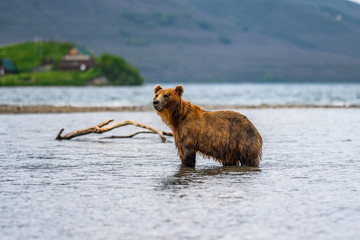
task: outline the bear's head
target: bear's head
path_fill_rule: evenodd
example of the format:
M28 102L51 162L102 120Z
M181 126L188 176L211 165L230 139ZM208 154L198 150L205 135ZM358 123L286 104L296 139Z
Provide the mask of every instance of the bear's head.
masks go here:
M154 89L155 96L153 100L153 104L154 108L158 111L162 111L164 109L171 109L180 104L184 90L182 85L177 86L174 90L173 88L163 89L160 85L156 85Z

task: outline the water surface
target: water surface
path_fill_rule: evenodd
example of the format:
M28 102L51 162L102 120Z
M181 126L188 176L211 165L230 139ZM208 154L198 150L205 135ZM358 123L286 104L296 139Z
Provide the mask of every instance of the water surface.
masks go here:
M184 84L184 98L191 101L192 103L211 106L257 106L265 104L268 105L306 105L329 106L348 106L355 105L360 106L360 84L327 84L322 84ZM0 104L15 105L50 105L61 106L65 105L76 106L84 106L88 107L95 106L150 106L153 95L153 89L156 84L145 84L147 85L136 87L4 87L0 87ZM175 87L177 84L164 84L163 87Z
M259 168L224 167L213 161L199 157L195 169L181 168L172 138L164 144L157 135L140 135L132 139L120 139L104 140L98 135L89 135L68 141L54 141L59 129L65 128L65 132L94 125L109 118L114 118L118 121L132 119L167 130L155 112L143 112L54 114L0 115L0 239L187 239L360 239L360 233L360 146L360 111L355 109L258 109L254 110L242 110L258 128L264 139L263 159ZM105 135L126 134L136 129L127 127L110 132Z

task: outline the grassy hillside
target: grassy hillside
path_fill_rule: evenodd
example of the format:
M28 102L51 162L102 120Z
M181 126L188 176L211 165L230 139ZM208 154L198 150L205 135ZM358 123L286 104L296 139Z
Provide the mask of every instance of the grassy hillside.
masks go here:
M262 0L225 0L221 1L211 0L153 0L149 1L137 0L107 0L103 1L89 0L69 1L13 0L3 2L0 11L0 44L40 37L47 39L67 39L87 46L99 55L108 52L123 56L141 71L147 81L235 81L295 81L360 81L360 46L357 41L360 37L360 6L343 0L276 0L272 1Z
M25 72L32 71L33 67L40 66L45 56L53 58L56 63L60 63L61 59L70 49L75 44L68 42L57 42L53 41L47 42L39 41L37 42L27 42L5 46L0 46L0 58L9 58L15 61L17 69L21 72Z
M224 0L220 1L214 0L184 0L196 8L200 9L213 16L226 19L235 23L240 27L264 36L280 39L303 48L317 50L360 58L360 48L359 44L360 34L360 5L355 4L344 0L325 0L321 1L307 0L276 0L272 1L264 0Z
M18 74L8 74L0 77L0 86L48 86L52 85L63 86L68 85L81 86L93 84L93 79L104 76L109 82L101 84L124 85L138 85L144 82L137 69L127 63L124 59L107 54L98 57L94 56L96 65L84 72L74 71L59 71L57 68L60 63L62 58L75 44L68 42L58 42L52 41L48 42L40 41L36 42L26 42L4 46L0 46L0 58L8 58L12 60L18 70ZM33 68L40 66L44 58L53 59L54 63L51 71L41 72L33 72Z
M0 77L0 86L83 86L88 85L88 81L100 75L95 69L91 69L83 73L72 71L62 71L40 72L31 72L27 73L11 74Z

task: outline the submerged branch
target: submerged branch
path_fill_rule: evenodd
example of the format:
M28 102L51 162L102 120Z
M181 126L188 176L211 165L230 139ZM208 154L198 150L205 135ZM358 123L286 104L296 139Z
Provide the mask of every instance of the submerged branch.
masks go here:
M136 131L131 134L127 135L120 135L122 136L114 135L106 137L101 138L103 139L120 138L130 138L135 136L139 134L157 134L156 132L150 131ZM169 132L163 132L163 135L166 136L173 136L173 133Z
M172 136L174 135L170 132L165 132L158 129L149 125L130 120L114 123L108 125L109 123L114 121L114 119L110 119L108 120L100 123L94 126L85 129L77 130L71 132L63 136L61 136L61 135L64 130L65 129L61 129L58 134L56 138L56 140L69 140L75 137L86 135L92 133L102 134L103 133L111 130L116 128L128 125L132 125L143 128L144 128L150 131L141 131L135 132L132 134L124 136L118 136L104 137L107 138L129 138L141 133L149 133L158 134L162 140L162 142L166 142L166 137L165 139L164 135L168 136Z

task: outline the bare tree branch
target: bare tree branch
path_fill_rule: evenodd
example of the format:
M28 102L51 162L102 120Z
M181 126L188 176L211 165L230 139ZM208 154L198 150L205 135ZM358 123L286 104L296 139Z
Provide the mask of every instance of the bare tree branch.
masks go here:
M147 129L150 131L141 131L125 136L117 136L105 137L108 138L122 138L127 137L129 138L141 133L154 133L159 135L162 140L162 142L166 142L166 137L165 139L164 135L168 136L172 136L174 135L170 132L165 132L158 129L149 125L130 120L115 123L108 125L110 122L114 121L114 119L110 119L108 120L100 123L92 127L86 128L87 129L76 130L69 133L63 136L61 136L61 135L64 130L65 129L61 129L58 134L56 138L56 140L69 140L75 137L86 135L91 133L95 133L100 134L111 130L120 127L128 125L132 125Z
M122 135L120 136L114 135L106 137L101 138L103 139L120 138L130 138L135 136L139 134L157 134L156 132L150 131L136 131L131 134L127 135ZM173 133L169 132L163 132L163 135L166 136L173 136Z
M103 139L119 138L130 138L135 136L139 134L156 134L155 132L149 131L137 131L135 132L131 133L133 134L126 135L122 135L120 136L114 135L106 137L101 138Z

